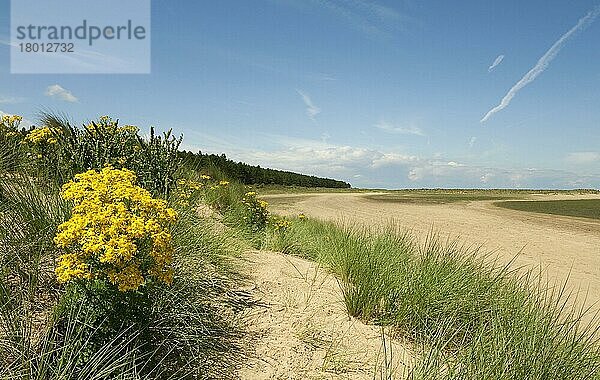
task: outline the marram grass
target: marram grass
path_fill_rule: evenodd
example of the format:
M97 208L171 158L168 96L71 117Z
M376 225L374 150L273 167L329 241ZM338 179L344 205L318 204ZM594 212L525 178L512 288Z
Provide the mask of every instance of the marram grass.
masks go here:
M404 377L412 379L600 379L600 345L598 341L598 319L585 308L576 309L571 306L574 302L564 286L551 286L533 271L515 270L509 265L501 265L475 247L465 247L456 242L443 242L432 234L422 246L400 229L393 225L376 232L356 227L303 218L294 220L284 233L272 231L265 241L266 247L318 261L328 267L338 276L349 315L374 323L392 327L417 348L416 364Z

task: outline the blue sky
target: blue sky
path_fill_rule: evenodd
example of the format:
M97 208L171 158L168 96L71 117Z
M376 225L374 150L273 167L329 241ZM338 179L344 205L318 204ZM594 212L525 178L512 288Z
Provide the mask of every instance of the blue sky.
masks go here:
M359 187L453 187L600 188L600 1L390 1L330 0L178 1L156 0L152 1L152 72L148 75L10 75L9 45L0 43L0 112L21 114L34 123L39 110L50 109L66 113L78 123L106 114L143 127L172 128L185 136L184 148L226 154L231 158L263 166L343 179ZM9 40L8 0L0 0L0 42ZM510 104L480 121L512 91Z

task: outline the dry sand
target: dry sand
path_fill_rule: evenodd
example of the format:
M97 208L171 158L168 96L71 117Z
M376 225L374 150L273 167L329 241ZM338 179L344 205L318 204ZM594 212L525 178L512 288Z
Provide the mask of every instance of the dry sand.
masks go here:
M587 296L587 305L600 303L600 221L588 219L525 212L505 209L494 206L491 201L478 201L430 205L384 202L371 200L359 193L325 193L321 194L284 194L264 197L272 202L271 210L276 213L291 215L296 215L301 212L320 219L344 221L370 226L380 226L392 220L411 230L422 242L433 229L443 237L456 238L469 245L483 245L484 250L493 251L506 263L515 257L515 265L527 268L542 268L551 283L568 281L571 290L579 290L580 299ZM533 195L531 199L560 199L599 198L598 194L577 196L569 195Z
M381 328L367 325L353 318L348 317L339 286L334 276L311 262L282 254L262 251L246 253L244 268L250 278L249 292L257 303L248 313L245 320L250 338L250 358L237 374L242 379L386 379L385 373L392 374L393 378L403 378L402 374L407 370L411 356L409 350L398 341L386 338L386 355L384 354ZM386 356L388 362L386 371Z

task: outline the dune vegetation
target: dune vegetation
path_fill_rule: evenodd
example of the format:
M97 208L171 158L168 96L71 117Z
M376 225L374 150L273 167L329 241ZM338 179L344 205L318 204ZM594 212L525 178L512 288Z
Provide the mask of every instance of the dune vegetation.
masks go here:
M598 341L598 319L582 319L589 310L571 308L572 301L561 284L546 284L536 273L498 264L491 255L455 242L442 242L433 234L425 245L418 244L409 234L392 225L374 231L316 220L302 214L290 219L271 214L254 189L228 178L213 165L211 172L179 153L181 139L168 132L157 136L153 129L144 137L135 126L123 125L107 116L78 128L61 116L46 114L41 119L42 127L26 130L19 127L20 117L5 116L0 123L0 373L1 379L158 379L232 378L248 353L240 313L250 301L235 291L244 281L237 258L249 249L268 249L316 261L337 277L349 317L385 327L414 348L415 363L408 372L386 377L424 379L600 379L600 345Z
M78 129L62 117L44 114L42 127L31 130L19 129L20 117L3 117L1 126L0 195L0 379L112 379L221 378L230 376L241 357L240 330L234 312L244 301L230 291L239 279L231 259L250 247L252 235L263 230L266 222L266 206L242 186L201 172L178 158L178 147L181 140L168 133L158 136L151 130L148 137L142 137L135 126L119 126L117 121L105 116ZM223 228L216 218L204 217L195 211L201 200L226 224L236 228Z
M577 309L570 307L572 300L563 284L546 284L537 272L512 269L510 265L502 265L476 247L464 247L458 241L444 242L432 234L424 245L420 245L407 233L392 225L375 232L367 229L309 219L301 215L269 238L266 243L269 248L321 262L338 276L349 315L371 323L391 327L399 336L413 343L416 355L416 363L409 373L400 374L399 378L424 379L600 379L600 346L598 340L598 318L589 318L590 309Z

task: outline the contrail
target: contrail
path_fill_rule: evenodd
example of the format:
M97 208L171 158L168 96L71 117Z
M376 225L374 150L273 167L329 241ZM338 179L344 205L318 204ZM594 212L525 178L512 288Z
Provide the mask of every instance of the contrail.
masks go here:
M488 69L488 72L490 72L497 66L501 63L504 58L504 55L499 55Z
M552 46L538 61L536 65L519 80L508 92L501 101L499 105L488 111L480 121L482 123L486 122L492 115L508 106L518 91L533 81L546 69L562 48L567 41L576 33L584 29L590 25L600 13L600 6L598 6L581 18L576 25L563 35Z

